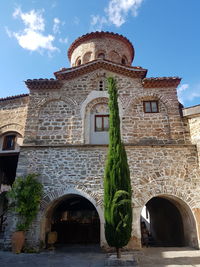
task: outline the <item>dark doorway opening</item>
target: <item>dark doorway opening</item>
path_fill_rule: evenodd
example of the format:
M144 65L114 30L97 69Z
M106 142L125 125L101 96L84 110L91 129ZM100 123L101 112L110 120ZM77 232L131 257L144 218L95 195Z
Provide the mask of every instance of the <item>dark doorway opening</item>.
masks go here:
M6 192L12 185L15 179L17 166L18 161L19 153L12 154L8 153L10 154L4 154L0 155L0 238L3 238L6 222L6 215L8 207L8 201L6 196Z
M15 179L17 166L18 161L19 153L14 153L16 154L6 154L0 155L0 184L12 185Z
M75 195L71 195L66 198L56 206L53 213L51 230L57 232L58 238L57 243L62 244L99 244L100 240L100 222L98 214L95 208L92 203L83 197Z
M155 197L146 203L146 208L150 216L149 220L149 224L147 224L150 233L149 240L149 246L160 246L164 247L179 246L185 246L184 234L184 230L182 217L180 212L178 208L169 200L162 197Z

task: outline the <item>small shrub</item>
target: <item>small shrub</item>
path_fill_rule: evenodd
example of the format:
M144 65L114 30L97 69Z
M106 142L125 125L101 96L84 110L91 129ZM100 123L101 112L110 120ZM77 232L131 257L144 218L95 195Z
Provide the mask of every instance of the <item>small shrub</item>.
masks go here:
M38 174L29 174L25 177L18 177L15 181L12 187L11 191L8 192L8 196L10 200L10 205L11 209L19 215L19 221L17 224L17 230L20 231L24 231L28 229L30 225L37 215L43 191L42 186L42 185L37 179Z

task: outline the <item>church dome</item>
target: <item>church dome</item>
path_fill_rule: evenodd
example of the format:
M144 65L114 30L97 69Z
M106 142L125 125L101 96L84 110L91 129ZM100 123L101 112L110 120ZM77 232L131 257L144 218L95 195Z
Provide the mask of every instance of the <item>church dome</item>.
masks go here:
M72 67L81 65L100 58L111 61L115 63L126 65L130 66L134 58L134 48L131 42L125 37L121 35L115 33L109 32L91 32L76 39L71 45L68 51L68 57Z

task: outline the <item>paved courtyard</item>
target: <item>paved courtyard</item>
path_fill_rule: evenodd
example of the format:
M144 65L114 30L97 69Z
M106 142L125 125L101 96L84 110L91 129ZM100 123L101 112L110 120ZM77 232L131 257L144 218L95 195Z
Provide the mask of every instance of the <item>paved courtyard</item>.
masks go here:
M154 267L154 266L158 267L162 267L166 266L170 267L174 267L181 266L179 267L190 266L196 266L200 267L200 250L195 250L191 248L186 247L180 248L176 247L166 248L159 248L153 247L151 248L146 248L139 252L134 252L135 258L137 258L139 263L139 267L151 267L149 266Z
M67 247L54 251L48 252L48 251L39 253L29 254L22 253L18 255L12 254L14 253L4 251L0 251L0 267L35 267L39 266L44 267L80 267L100 267L104 266L104 262L107 255L101 251L98 247L91 246L89 247L75 247L71 248ZM182 266L180 267L189 266L200 266L200 251L189 248L146 248L139 251L134 251L133 253L135 257L138 262L138 267L148 266L155 267L161 267L167 266L171 267Z

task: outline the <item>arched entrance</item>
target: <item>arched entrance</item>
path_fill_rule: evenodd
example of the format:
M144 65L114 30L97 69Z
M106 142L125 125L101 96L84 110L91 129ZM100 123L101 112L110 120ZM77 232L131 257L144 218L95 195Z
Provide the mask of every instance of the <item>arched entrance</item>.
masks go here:
M154 197L148 201L142 211L141 218L142 227L144 227L144 222L150 234L149 239L149 246L170 246L185 246L198 247L197 235L195 221L192 213L189 207L180 199L176 197L168 195L159 195L161 196Z
M58 244L96 244L100 243L100 222L98 214L95 207L90 201L83 197L75 194L71 194L66 196L66 197L61 199L54 208L52 213L51 220L51 231L56 231L58 235Z

